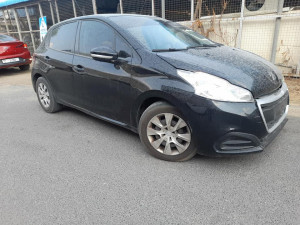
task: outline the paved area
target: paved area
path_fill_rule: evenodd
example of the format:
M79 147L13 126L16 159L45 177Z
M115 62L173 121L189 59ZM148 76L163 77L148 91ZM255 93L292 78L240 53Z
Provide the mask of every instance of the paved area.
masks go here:
M26 71L21 71L17 68L10 68L8 69L0 69L0 85L31 85L31 83L30 72Z
M289 116L289 121L278 137L264 152L257 154L224 158L211 158L197 156L188 162L180 163L172 163L158 160L148 155L140 143L138 136L126 130L70 109L54 114L47 114L42 110L30 85L29 74L14 70L4 73L0 71L0 225L20 224L24 225L83 224L217 224L291 224L296 225L300 224L300 106L292 106Z

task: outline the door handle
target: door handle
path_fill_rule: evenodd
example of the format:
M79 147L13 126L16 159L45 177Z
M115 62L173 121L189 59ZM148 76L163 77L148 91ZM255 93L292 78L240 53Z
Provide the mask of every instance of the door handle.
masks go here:
M77 66L73 66L73 71L79 74L84 74L85 72L85 71L84 67L80 65L75 65Z

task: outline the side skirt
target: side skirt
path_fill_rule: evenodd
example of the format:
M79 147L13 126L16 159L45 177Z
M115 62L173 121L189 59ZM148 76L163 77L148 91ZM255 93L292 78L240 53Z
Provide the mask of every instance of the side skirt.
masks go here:
M88 110L77 106L63 101L59 101L59 103L63 105L80 111L91 116L96 117L94 118L100 119L113 124L124 128L134 132L134 133L138 133L138 132L137 128L135 128L129 125L116 120L114 120L110 118L103 116L97 114Z

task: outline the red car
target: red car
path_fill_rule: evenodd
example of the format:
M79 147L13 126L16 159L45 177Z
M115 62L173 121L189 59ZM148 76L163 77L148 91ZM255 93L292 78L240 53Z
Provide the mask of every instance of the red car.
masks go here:
M27 48L27 44L24 43L12 37L6 35L0 34L0 69L4 68L13 67L18 67L22 70L28 70L30 67L31 59L31 55L28 49Z

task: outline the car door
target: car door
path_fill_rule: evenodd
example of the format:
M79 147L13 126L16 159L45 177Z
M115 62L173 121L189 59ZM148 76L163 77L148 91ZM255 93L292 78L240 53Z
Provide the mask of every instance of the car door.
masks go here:
M73 81L73 69L72 71L74 53L75 39L77 28L78 22L76 21L74 22L66 23L59 26L53 29L50 34L47 44L46 51L42 53L38 58L43 61L47 69L46 78L49 82L55 93L56 100L63 102L72 103L72 104L76 103L76 98L74 98Z
M132 57L132 48L117 34L113 28L101 21L89 20L83 20L80 27L80 31L78 35L78 42L77 51L74 57L74 70L75 90L81 90L77 92L81 100L80 107L102 116L124 123L129 123L130 117L129 113L130 109L129 105L131 100L130 69ZM98 47L106 47L114 50L118 52L119 56L118 60L112 62L95 60L90 54L91 50Z

